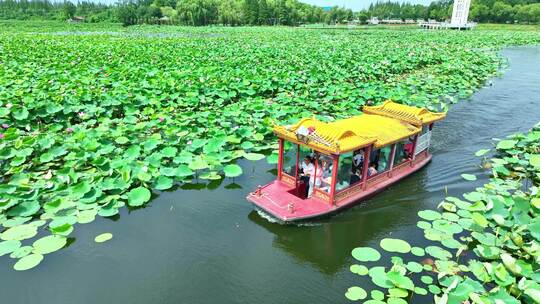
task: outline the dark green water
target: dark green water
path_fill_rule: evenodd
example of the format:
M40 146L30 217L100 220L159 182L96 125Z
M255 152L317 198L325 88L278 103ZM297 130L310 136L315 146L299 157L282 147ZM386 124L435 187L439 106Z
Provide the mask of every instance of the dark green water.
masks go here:
M130 213L124 209L118 221L100 218L91 224L77 226L72 236L77 239L69 247L47 257L40 266L30 271L16 272L12 270L13 259L0 258L0 303L70 303L341 303L347 303L343 293L352 285L369 286L347 270L353 262L349 252L356 246L376 246L381 238L390 236L405 238L416 245L425 243L421 231L416 228L416 211L434 207L444 198L446 186L450 195L459 195L485 182L487 178L479 167L479 159L473 156L475 151L491 146L491 138L527 130L540 120L540 47L508 49L502 53L509 59L510 66L501 79L493 79L493 85L482 89L469 100L454 106L445 121L435 126L432 145L433 161L425 168L370 200L331 218L298 226L285 226L270 222L255 212L245 199L246 194L257 186L272 180L271 167L263 161L256 164L244 163L244 171L253 173L234 180L241 188L226 180L207 189L182 189L162 194L145 208ZM114 240L101 244L93 243L94 236L104 232L114 233ZM460 173L478 174L480 178L474 183L461 180Z

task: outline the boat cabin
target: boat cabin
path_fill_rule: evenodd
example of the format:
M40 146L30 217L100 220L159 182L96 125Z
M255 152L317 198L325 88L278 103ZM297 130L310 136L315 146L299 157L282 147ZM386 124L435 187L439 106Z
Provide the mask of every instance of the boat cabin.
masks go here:
M322 216L352 205L374 194L423 167L432 159L429 150L432 130L435 122L444 118L446 113L435 113L423 108L408 106L388 101L379 106L364 106L361 115L331 122L323 122L313 118L305 118L293 125L274 126L274 132L279 139L278 179L264 186L260 186L247 197L255 206L283 221L293 221Z

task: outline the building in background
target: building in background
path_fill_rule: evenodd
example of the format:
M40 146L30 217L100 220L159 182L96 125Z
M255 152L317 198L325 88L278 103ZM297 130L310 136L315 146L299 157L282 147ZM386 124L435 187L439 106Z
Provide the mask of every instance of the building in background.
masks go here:
M465 27L468 23L468 19L470 4L471 0L455 0L453 6L452 16L451 21L451 26L454 27Z

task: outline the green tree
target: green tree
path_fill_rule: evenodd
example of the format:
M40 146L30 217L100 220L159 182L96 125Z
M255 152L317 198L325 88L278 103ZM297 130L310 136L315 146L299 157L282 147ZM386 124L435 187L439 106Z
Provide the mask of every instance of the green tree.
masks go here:
M69 1L65 1L63 4L63 8L64 16L65 19L70 19L75 15L77 8L73 3Z

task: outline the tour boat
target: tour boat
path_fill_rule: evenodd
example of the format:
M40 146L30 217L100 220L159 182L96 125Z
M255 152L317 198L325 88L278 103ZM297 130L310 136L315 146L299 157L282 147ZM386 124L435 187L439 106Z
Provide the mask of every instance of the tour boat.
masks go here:
M256 207L284 222L290 222L323 216L351 206L371 196L407 176L419 170L431 160L429 149L432 130L435 122L444 118L446 113L437 113L421 108L386 101L380 106L364 106L362 110L363 114L345 119L328 122L323 122L313 118L305 118L293 125L275 126L273 130L279 140L279 154L277 176L275 180L264 186L260 186L247 197Z

